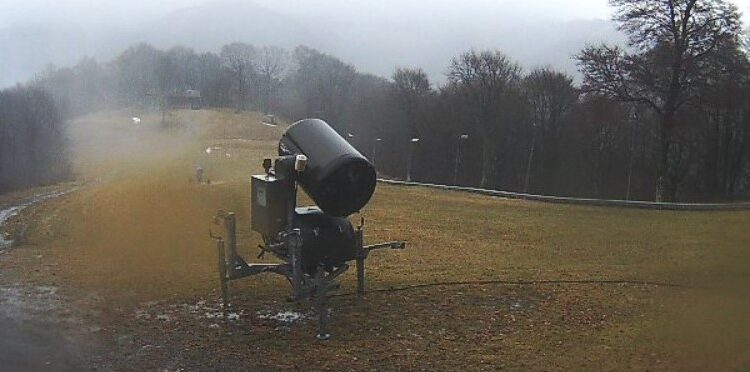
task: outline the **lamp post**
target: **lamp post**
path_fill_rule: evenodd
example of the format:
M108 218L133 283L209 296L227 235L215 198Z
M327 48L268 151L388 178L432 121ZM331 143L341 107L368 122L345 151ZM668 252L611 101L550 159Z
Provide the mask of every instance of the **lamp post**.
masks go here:
M412 138L411 137L410 143L411 143L409 152L407 168L407 182L411 182L411 175L415 148L420 139L416 137Z
M464 141L468 140L469 136L468 134L461 134L458 138L455 164L453 182L454 185L458 185L458 180L457 182L460 163L460 157L461 143Z
M372 163L375 168L376 165L376 152L378 143L382 141L382 138L378 138L380 137L374 139L376 140L373 142L372 155Z

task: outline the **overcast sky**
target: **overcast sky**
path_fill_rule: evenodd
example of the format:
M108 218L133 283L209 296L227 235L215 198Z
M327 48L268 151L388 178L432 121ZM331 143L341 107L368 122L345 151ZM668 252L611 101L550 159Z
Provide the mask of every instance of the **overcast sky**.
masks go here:
M70 67L86 55L101 61L109 61L130 45L139 42L147 42L161 49L183 44L198 51L217 51L226 43L241 41L257 45L279 45L290 49L303 44L333 55L365 72L387 77L399 66L422 67L434 81L442 81L449 59L471 48L501 50L528 68L550 66L575 76L579 72L572 56L589 43L623 43L624 39L608 21L612 11L607 0L0 0L0 88L27 80L50 64ZM750 0L732 0L743 13L750 14ZM750 17L744 16L745 24L750 24Z
M387 17L392 15L423 11L438 7L459 10L471 8L475 11L479 10L488 15L511 11L521 13L532 13L538 16L556 20L587 19L595 18L604 19L609 18L611 10L605 0L380 0L256 0L255 2L274 10L283 9L285 13L297 12L306 14L335 15L344 15L350 12L365 13L373 17ZM177 9L206 3L206 0L0 0L0 27L37 22L61 21L73 23L84 22L110 22L135 23L142 14L157 15L164 14ZM750 13L750 0L733 0L743 13Z

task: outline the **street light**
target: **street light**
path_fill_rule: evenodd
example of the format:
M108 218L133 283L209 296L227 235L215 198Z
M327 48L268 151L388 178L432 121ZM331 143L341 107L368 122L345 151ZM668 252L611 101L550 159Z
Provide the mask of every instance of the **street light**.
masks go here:
M411 175L413 163L414 152L416 145L420 140L419 138L415 137L410 140L411 144L409 152L409 155L407 167L407 182L411 182Z
M464 141L468 140L469 136L468 134L461 134L458 138L455 165L454 173L453 182L454 185L458 185L457 178L458 180L458 175L460 163L460 157L461 143Z
M372 162L373 166L376 166L376 151L378 143L382 141L382 138L378 138L380 137L376 138L373 144L372 153ZM377 173L377 169L376 167L376 171Z

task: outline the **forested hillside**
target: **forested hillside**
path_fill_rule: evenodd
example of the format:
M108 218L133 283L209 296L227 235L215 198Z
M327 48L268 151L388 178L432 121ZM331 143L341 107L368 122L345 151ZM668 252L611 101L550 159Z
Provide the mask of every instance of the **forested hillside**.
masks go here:
M548 68L525 69L510 56L496 50L469 50L446 62L446 84L434 84L420 67L395 68L390 80L362 73L335 57L301 45L291 51L275 46L258 47L241 41L225 45L219 53L199 53L181 46L162 51L147 44L134 45L106 64L87 58L72 68L48 69L31 84L51 92L69 115L125 107L156 110L166 107L167 97L189 89L201 90L204 106L264 111L293 120L308 117L324 118L374 162L383 176L414 180L554 195L625 199L701 201L746 198L750 189L750 66L737 10L729 3L720 2L712 6L676 10L656 9L639 13L635 3L620 0L617 21L622 32L630 36L629 49L612 45L589 46L575 56L584 78L579 86L570 75ZM670 22L669 16L684 19L688 23Z

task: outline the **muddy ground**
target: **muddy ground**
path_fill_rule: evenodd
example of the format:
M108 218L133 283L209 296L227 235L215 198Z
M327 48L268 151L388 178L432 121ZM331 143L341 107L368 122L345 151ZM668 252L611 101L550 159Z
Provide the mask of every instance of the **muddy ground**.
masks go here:
M345 274L333 303L332 341L314 342L315 316L310 305L285 302L289 287L281 277L265 276L231 283L234 308L226 315L220 310L215 250L208 232L221 230L210 222L219 208L238 212L240 249L249 258L256 257L259 237L249 230L249 175L262 172L261 159L274 155L276 141L285 128L262 126L260 114L202 110L174 112L164 127L157 116L144 115L140 126L129 119L142 113L118 112L79 118L69 125L79 181L74 192L27 208L4 227L11 234L23 231L23 239L0 255L0 365L16 369L83 370L276 370L299 369L324 370L740 370L750 367L750 234L750 212L669 212L563 206L381 185L364 213L368 242L407 239L407 251L375 253L368 262L368 293L363 300L354 295L354 273ZM211 184L197 184L193 178L196 166L203 168ZM3 206L28 197L28 193L0 197Z

